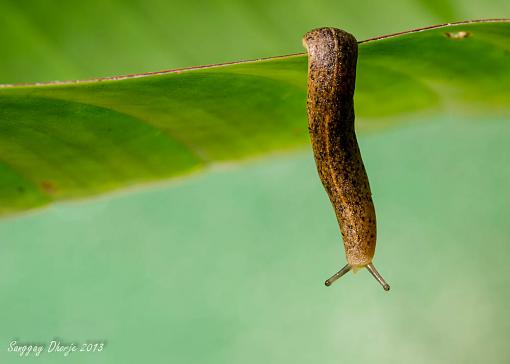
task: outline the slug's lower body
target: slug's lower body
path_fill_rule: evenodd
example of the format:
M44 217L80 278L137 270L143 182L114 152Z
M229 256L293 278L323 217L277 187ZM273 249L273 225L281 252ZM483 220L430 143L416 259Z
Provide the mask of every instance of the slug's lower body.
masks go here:
M328 286L347 272L366 267L383 286L385 290L389 290L389 286L378 273L372 263L376 244L376 217L368 179L357 143L354 126L354 104L353 99L355 86L357 53L357 41L351 34L335 28L320 28L308 32L303 40L309 56L308 69L308 89L307 104L308 124L312 146L319 176L334 208L343 238L345 251L348 264L325 282Z

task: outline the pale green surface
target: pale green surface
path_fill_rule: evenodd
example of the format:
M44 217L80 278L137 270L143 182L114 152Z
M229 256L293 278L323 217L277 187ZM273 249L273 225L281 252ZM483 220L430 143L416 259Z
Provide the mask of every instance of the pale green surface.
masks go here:
M334 213L319 182L310 153L285 156L197 176L179 184L80 203L58 204L25 217L7 218L0 223L0 323L0 363L22 362L4 349L13 337L23 341L47 341L56 336L71 341L106 339L109 344L103 353L61 358L53 354L23 361L42 363L276 363L492 363L509 363L508 331L510 327L509 255L510 173L508 166L510 125L508 121L446 120L423 123L362 137L360 142L372 186L378 217L378 249L374 262L393 287L387 294L365 271L349 275L330 288L323 287L323 280L345 262Z
M44 205L52 201L88 196L118 188L185 174L211 163L229 161L308 145L305 105L306 93L306 56L291 57L123 80L58 85L0 88L0 180L6 181L4 192L0 194L0 215ZM510 21L466 24L438 28L360 44L355 98L358 131L375 130L402 122L410 123L421 117L450 112L457 114L481 117L510 115L510 47ZM464 39L449 39L444 33L466 31L471 35Z

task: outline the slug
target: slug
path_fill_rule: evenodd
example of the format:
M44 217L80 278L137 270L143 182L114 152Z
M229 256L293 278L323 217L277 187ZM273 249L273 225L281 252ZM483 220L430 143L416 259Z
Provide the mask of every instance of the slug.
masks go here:
M308 127L315 160L319 176L334 208L343 238L347 264L324 283L328 286L351 270L355 271L366 267L387 292L391 288L378 272L372 263L376 245L376 217L368 179L357 142L354 124L354 96L358 47L357 41L353 35L335 28L319 28L308 32L303 39L303 43L308 53L308 80L307 103Z

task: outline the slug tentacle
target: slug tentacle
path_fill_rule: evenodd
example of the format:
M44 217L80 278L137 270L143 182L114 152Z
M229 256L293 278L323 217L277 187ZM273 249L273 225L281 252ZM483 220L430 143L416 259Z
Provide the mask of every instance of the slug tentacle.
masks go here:
M333 28L320 28L308 32L303 39L303 43L308 52L308 90L307 103L308 125L312 146L319 176L334 208L343 238L348 265L325 282L327 286L350 270L355 270L365 267L389 290L388 285L377 272L372 264L376 243L376 218L368 178L365 170L356 138L354 123L354 104L353 99L355 87L357 54L358 46L355 37L344 31Z

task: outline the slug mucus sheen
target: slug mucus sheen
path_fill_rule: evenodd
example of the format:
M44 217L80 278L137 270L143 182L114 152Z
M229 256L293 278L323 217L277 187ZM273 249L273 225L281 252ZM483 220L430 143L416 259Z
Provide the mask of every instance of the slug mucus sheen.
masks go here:
M366 267L387 292L391 288L377 271L372 262L376 244L376 217L368 179L363 163L355 134L354 121L354 96L358 47L357 41L353 35L335 28L319 28L308 32L303 39L303 43L308 53L308 88L307 103L308 125L314 156L319 176L334 208L343 238L347 264L324 283L328 286L352 269L354 271Z

